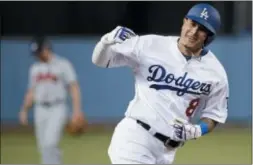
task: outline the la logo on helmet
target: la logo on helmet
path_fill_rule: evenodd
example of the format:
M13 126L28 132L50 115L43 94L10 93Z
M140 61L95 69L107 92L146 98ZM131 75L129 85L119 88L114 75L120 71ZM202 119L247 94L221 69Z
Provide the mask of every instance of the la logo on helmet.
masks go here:
M207 19L209 16L208 17L208 12L206 8L204 8L201 13L200 17L205 19L206 21Z

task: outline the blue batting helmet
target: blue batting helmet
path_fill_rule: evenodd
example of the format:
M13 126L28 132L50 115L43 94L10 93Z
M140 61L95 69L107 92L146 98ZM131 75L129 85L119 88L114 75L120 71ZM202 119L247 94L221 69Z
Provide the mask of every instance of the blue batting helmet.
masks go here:
M205 46L211 43L214 39L219 29L221 24L220 15L218 11L212 6L208 4L202 3L194 6L190 9L185 17L190 19L204 26L211 34L209 34L207 39L205 43L204 44Z

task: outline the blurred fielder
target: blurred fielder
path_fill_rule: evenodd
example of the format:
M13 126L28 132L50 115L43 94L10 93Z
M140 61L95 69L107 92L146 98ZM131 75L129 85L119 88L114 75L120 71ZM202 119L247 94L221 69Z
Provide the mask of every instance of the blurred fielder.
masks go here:
M61 164L61 157L59 143L63 133L64 128L68 121L68 110L66 102L67 100L68 88L72 97L73 107L73 114L71 119L72 123L78 122L80 118L83 118L83 114L80 107L80 92L76 74L72 65L68 60L55 54L52 50L50 42L45 37L36 37L31 45L32 53L40 60L31 66L29 73L29 87L25 96L24 103L19 114L21 124L26 125L28 124L27 114L30 107L34 104L35 113L34 114L36 136L43 164Z
M229 86L226 72L222 65L212 52L205 47L213 41L220 26L220 16L217 10L208 4L197 4L191 8L183 20L180 37L165 36L157 35L149 35L139 36L129 29L120 26L109 33L105 34L97 44L94 50L92 58L92 62L100 67L107 68L126 66L131 68L135 77L135 97L130 103L126 112L125 117L115 128L108 151L112 164L169 164L173 163L176 151L180 147L189 140L193 139L197 139L212 131L218 123L225 123L227 116L227 104L229 93ZM191 124L191 118L195 115L197 110L200 110L201 116L199 123L195 124Z

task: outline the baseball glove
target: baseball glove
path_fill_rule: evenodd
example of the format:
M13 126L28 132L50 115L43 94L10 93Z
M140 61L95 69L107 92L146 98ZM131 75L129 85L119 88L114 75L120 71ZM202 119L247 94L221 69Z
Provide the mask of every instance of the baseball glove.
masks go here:
M87 125L87 122L83 116L80 116L74 120L69 120L69 121L66 126L66 131L71 135L78 135L82 134L86 131L88 123Z

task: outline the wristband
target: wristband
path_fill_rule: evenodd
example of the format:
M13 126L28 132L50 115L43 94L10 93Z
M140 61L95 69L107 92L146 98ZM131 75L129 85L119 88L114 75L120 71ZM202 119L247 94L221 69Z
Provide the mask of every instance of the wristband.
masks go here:
M209 129L208 128L208 124L202 121L202 123L201 121L199 125L201 130L201 135L204 135L208 133Z

